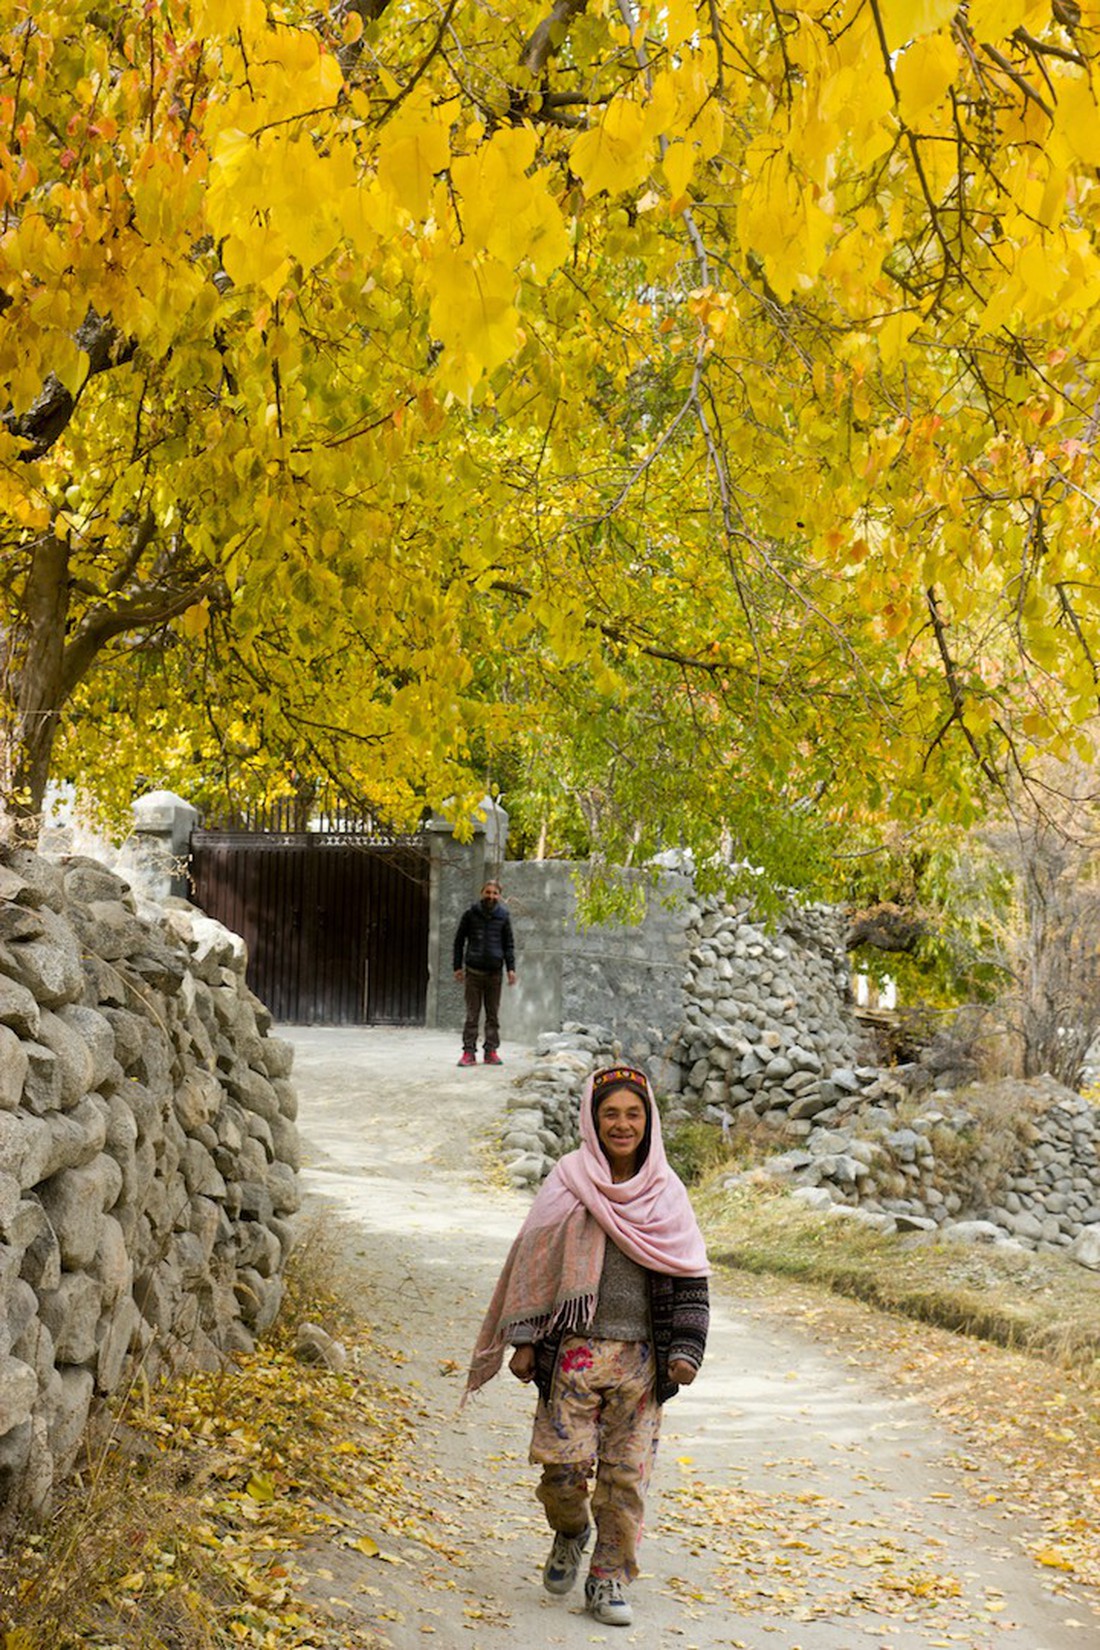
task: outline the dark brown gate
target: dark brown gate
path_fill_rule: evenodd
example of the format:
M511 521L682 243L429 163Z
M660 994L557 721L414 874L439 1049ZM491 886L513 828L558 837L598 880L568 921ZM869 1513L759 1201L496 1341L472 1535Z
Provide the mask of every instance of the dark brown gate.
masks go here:
M247 983L278 1021L289 1024L355 1025L360 1024L423 1025L426 1006L430 876L427 850L414 842L386 842L354 833L203 830L192 833L190 873L193 903L244 939L249 954Z

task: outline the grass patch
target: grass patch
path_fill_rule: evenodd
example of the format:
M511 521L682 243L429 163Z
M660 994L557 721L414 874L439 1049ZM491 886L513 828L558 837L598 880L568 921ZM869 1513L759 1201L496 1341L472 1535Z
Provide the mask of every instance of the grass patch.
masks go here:
M771 1274L816 1284L879 1309L1048 1358L1100 1385L1100 1277L1059 1256L952 1242L922 1235L884 1234L841 1218L805 1209L784 1191L746 1182L726 1190L720 1171L695 1191L693 1198L714 1263L757 1274Z
M732 1149L731 1140L717 1125L697 1119L666 1130L664 1141L668 1161L685 1185L694 1186L706 1180L720 1170L743 1160L743 1154L738 1154Z

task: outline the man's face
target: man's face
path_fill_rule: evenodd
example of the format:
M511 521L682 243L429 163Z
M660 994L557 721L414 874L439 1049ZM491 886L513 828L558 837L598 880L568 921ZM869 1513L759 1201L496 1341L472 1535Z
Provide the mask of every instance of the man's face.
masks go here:
M481 893L481 902L492 909L498 902L500 897L500 889L497 883L490 881L483 886Z

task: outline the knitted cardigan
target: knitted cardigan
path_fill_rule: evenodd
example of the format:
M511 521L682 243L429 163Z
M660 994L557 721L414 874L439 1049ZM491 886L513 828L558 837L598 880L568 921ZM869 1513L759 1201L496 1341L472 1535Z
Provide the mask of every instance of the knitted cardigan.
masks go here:
M669 1378L669 1363L681 1358L697 1370L703 1361L709 1324L709 1295L707 1279L673 1276L646 1270L656 1368L656 1397L660 1404L679 1392L679 1386ZM566 1335L584 1334L575 1328L564 1327L559 1331L535 1343L535 1380L540 1396L548 1403L561 1344Z

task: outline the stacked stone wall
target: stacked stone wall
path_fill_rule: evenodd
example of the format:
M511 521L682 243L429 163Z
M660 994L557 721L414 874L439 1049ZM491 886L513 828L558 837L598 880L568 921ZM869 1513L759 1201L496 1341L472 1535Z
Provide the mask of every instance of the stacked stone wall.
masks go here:
M298 1192L299 1153L290 1045L271 1035L269 1014L244 985L245 955L240 940L180 900L148 904L115 872L87 857L48 859L22 850L0 850L0 1502L43 1508L77 1456L93 1403L123 1387L141 1363L149 1375L181 1361L212 1366L249 1348L277 1314Z
M600 1064L626 1058L648 1069L658 1094L669 1099L670 1125L701 1116L728 1125L742 1118L778 1128L795 1119L808 1118L877 1076L861 1063L869 1053L852 1008L842 915L828 907L799 908L771 927L733 906L694 899L686 876L666 877L660 912L634 935L634 948L655 947L664 972L678 969L675 992L666 981L661 998L651 993L652 967L643 968L623 950L618 971L604 967L602 993L591 978L585 1018L580 995L560 1028L537 1036L535 1068L519 1085L506 1122L503 1144L508 1174L519 1184L537 1184L560 1154L576 1143L576 1112L585 1076ZM594 930L587 949L593 959L601 954L603 930ZM642 998L632 1014L610 1013L624 994L630 1006Z
M826 1212L856 1218L885 1231L927 1232L966 1241L1008 1244L1035 1251L1061 1253L1085 1266L1100 1269L1100 1108L1048 1077L977 1084L917 1097L896 1076L881 1072L848 1106L817 1115L798 1143L767 1158L761 1167L729 1178L730 1186L758 1177L787 1182L796 1197Z
M860 1220L886 1231L924 1232L1058 1253L1100 1270L1100 1106L1051 1080L955 1086L930 1074L935 1063L885 1069L874 1062L852 1005L842 914L825 906L799 909L771 928L728 906L700 903L689 911L689 942L679 1023L667 1033L658 1093L665 1098L667 1128L703 1118L732 1133L748 1130L765 1159L760 1166L728 1178L730 1188L752 1178L787 1183L797 1198L831 1214ZM517 1184L537 1184L560 1154L576 1145L578 1099L589 1071L623 1057L653 1068L655 1037L631 1041L606 1026L576 1020L538 1038L534 1068L516 1088L502 1139L507 1172Z
M732 908L711 904L695 908L688 967L683 982L683 1025L675 1042L685 1103L691 1108L712 1108L717 1117L781 1124L790 1119L810 1118L858 1085L853 1068L867 1061L871 1052L853 1014L843 920L837 911L821 906L795 909L771 929Z

